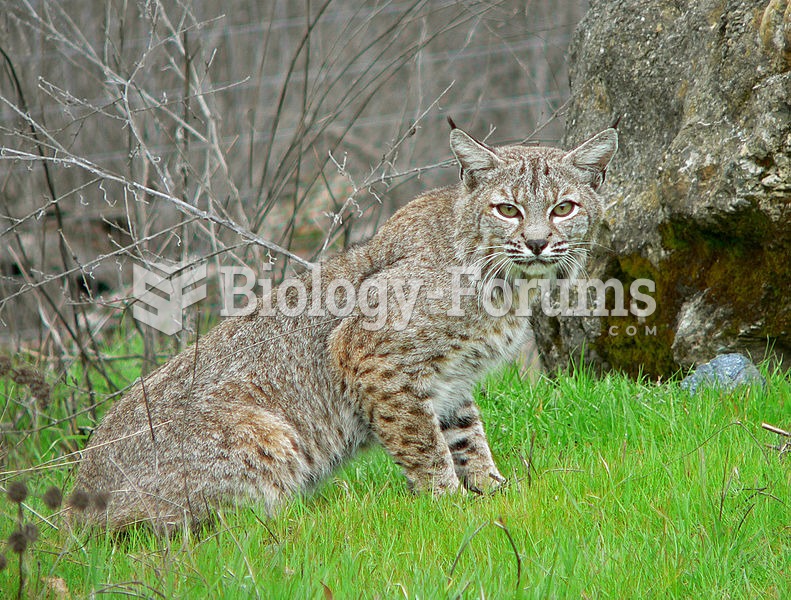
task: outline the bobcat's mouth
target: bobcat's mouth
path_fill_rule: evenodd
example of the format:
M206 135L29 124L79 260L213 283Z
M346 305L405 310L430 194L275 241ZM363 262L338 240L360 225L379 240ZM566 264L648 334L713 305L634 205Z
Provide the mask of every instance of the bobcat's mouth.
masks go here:
M560 257L553 255L533 255L529 256L522 253L516 254L510 253L509 257L512 263L525 274L533 276L540 275L548 275L556 270L560 261Z

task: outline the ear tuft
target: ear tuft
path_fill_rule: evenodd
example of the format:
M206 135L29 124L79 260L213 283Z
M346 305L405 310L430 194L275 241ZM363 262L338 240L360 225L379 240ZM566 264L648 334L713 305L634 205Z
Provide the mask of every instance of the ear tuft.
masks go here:
M611 127L597 134L564 156L564 162L569 163L584 173L592 188L596 190L604 181L607 168L618 148L618 134L615 128Z
M460 166L460 177L469 188L473 188L480 174L499 165L502 161L490 147L476 140L458 127L453 127L450 134L450 146Z

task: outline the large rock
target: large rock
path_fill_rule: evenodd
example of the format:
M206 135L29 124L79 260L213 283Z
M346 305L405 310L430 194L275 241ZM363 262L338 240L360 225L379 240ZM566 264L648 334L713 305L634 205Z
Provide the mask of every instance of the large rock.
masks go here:
M730 353L717 356L709 362L699 366L682 380L680 386L693 394L701 390L712 388L721 392L730 393L738 388L748 386L765 387L766 381L757 368L746 356L738 353Z
M598 251L589 266L590 277L615 277L628 284L637 277L655 280L657 310L649 317L535 318L534 328L545 365L555 370L580 357L582 346L586 362L601 368L668 376L679 368L699 364L722 352L741 351L760 361L770 349L788 368L791 363L791 7L790 0L594 0L570 46L573 102L567 124L566 145L573 145L620 115L621 147L610 169L603 191L612 204L600 243L611 251Z

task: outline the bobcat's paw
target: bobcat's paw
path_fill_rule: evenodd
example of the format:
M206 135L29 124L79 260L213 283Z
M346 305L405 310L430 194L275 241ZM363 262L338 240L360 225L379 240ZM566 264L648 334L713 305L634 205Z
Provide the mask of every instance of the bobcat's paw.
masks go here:
M435 496L439 496L450 493L454 493L460 489L460 482L454 471L447 473L438 474L431 477L428 476L420 480L411 482L412 491L416 493L430 493Z
M473 473L468 473L463 480L464 486L471 492L482 494L493 492L505 484L506 480L499 472L496 468L492 468Z

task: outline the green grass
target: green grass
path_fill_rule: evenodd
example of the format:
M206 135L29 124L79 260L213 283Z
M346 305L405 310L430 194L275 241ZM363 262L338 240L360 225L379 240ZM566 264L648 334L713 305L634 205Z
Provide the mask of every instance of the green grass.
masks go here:
M38 524L42 536L25 555L29 573L26 597L58 597L52 587L61 579L74 598L96 596L187 598L663 598L791 598L791 461L766 445L782 441L759 427L762 421L791 427L791 382L781 374L770 374L766 391L744 389L728 395L711 391L691 397L674 382L657 384L611 375L597 380L584 372L527 385L509 371L488 381L479 399L495 458L510 484L504 491L484 497L467 494L438 499L412 496L394 464L380 450L372 450L349 464L313 496L293 502L272 520L247 507L221 513L217 524L200 533L160 539L141 529L120 538L102 533L69 532L57 516L52 519L59 531L27 512L29 519ZM56 427L14 441L13 464L39 464L64 451ZM70 470L57 467L26 476L31 492L41 494L48 485L66 483ZM16 557L6 550L9 566L0 573L0 597L14 597L18 581ZM16 509L4 496L0 501L0 534L6 538L13 528ZM28 504L41 515L50 514L36 497Z

